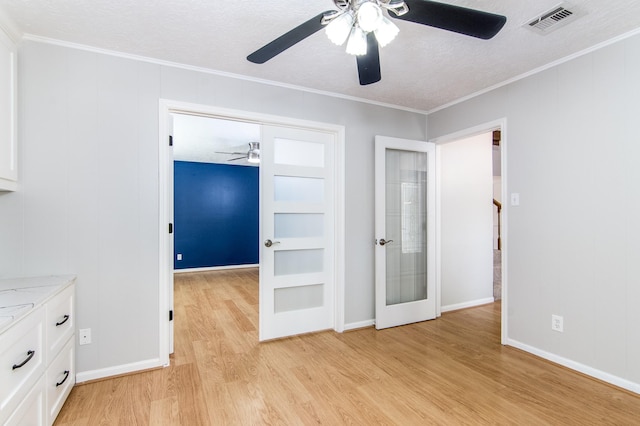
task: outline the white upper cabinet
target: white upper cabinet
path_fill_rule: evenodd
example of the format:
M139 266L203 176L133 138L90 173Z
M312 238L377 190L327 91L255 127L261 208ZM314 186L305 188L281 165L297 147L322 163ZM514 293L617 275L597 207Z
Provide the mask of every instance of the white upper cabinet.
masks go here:
M0 191L15 191L17 187L17 85L16 79L17 73L17 53L15 44L0 27Z

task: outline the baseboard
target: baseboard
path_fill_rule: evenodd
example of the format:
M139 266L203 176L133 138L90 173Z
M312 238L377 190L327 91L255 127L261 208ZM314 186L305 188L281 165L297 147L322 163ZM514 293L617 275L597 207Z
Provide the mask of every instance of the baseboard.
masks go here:
M194 268L174 269L174 274L177 273L202 272L213 271L225 270L236 269L255 268L259 267L259 264L244 264L242 265L232 265L226 266L210 267Z
M479 299L462 303L449 305L441 307L441 312L448 312L468 308L482 305L491 303L495 302L493 297L488 297L490 298Z
M491 298L480 299L468 302L457 304L445 306L441 306L441 312L445 312L468 308L482 305L495 302L492 296ZM353 330L355 329L369 327L375 325L375 319L345 324L344 331Z
M84 382L107 378L109 377L122 375L165 366L158 358L153 359L127 364L104 368L102 369L79 372L76 375L76 383L79 384Z
M370 319L372 320L368 320L346 324L345 323L344 330L345 331L354 330L356 329L369 327L375 325L375 319Z
M640 384L619 377L580 363L545 351L512 339L507 339L505 344L532 354L581 373L591 377L616 386L640 395Z

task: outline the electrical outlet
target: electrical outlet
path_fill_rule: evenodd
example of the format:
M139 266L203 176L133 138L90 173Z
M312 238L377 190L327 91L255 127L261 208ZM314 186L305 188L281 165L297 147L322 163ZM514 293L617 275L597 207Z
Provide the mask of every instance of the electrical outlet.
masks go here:
M552 315L552 322L551 326L552 330L559 332L563 332L563 317L558 315Z
M182 254L180 253L178 254L177 255L177 260L180 261L182 260Z
M80 329L79 332L79 345L83 345L90 344L91 342L91 329L89 328L87 329Z

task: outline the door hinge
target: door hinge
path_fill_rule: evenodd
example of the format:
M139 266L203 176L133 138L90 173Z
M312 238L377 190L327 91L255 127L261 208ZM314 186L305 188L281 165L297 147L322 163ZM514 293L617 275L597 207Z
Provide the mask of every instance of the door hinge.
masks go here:
M173 146L173 136L171 135L169 135L169 146Z
M169 234L172 234L173 232L173 224L171 223L169 223Z
M172 321L173 319L173 310L170 310L169 313L169 321Z

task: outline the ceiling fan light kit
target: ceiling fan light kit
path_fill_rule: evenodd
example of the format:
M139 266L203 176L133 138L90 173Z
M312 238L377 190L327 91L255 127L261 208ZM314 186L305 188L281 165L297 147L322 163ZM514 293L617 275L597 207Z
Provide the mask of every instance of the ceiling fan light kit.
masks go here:
M247 154L247 162L255 164L260 163L260 143L258 142L250 142L249 145L249 150Z
M381 80L379 57L379 46L385 47L398 35L399 29L385 14L392 18L420 24L486 40L495 36L506 23L506 16L428 0L332 0L338 10L325 11L279 37L246 57L250 62L261 64L271 59L306 38L324 28L329 40L336 45L342 45L347 41L346 52L356 56L358 74L361 85L368 85Z
M346 53L354 55L365 55L367 51L367 39L366 34L373 32L377 40L378 45L383 47L389 44L399 32L399 28L383 15L382 8L386 8L397 14L408 11L404 1L392 3L376 0L360 0L349 2L335 2L337 7L344 7L343 11L326 17L324 21L328 23L325 31L329 39L337 45L342 45L348 39Z
M381 47L385 47L387 45L396 37L399 32L399 28L388 19L384 16L374 33L378 43Z
M352 13L347 12L338 16L331 21L326 27L326 34L331 42L337 45L342 45L347 39L351 33L354 22L354 18Z
M354 26L351 31L347 44L346 49L346 53L358 56L367 54L367 37L365 32L358 26Z

